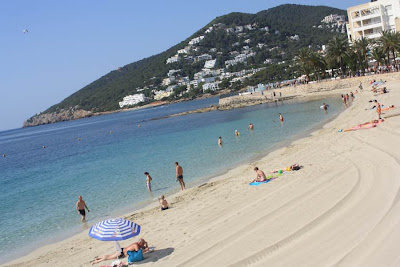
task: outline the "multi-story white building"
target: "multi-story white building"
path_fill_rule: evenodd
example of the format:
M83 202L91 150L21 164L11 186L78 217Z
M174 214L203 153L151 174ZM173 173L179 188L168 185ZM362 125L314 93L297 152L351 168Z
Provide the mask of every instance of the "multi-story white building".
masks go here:
M347 8L349 23L346 25L349 42L353 42L361 37L365 37L371 39L375 39L381 37L381 32L385 30L396 31L400 31L400 1L396 0L372 0L371 2L364 4Z
M129 95L124 97L122 102L119 102L120 109L121 108L125 106L129 106L137 104L141 102L145 102L146 100L145 95L143 94L137 94L133 95Z
M180 56L176 55L175 56L168 58L166 63L168 64L178 62L179 61L179 57Z
M194 45L200 43L204 38L204 36L201 36L194 38L189 41L189 45Z
M204 68L209 69L211 69L215 67L216 63L216 59L212 60L207 60L205 63Z
M201 55L200 55L196 57L196 61L209 60L213 59L212 58L212 56L208 54L203 54Z
M202 88L203 90L204 93L207 90L215 91L219 89L219 83L217 82L209 82L211 83L207 83L203 84Z

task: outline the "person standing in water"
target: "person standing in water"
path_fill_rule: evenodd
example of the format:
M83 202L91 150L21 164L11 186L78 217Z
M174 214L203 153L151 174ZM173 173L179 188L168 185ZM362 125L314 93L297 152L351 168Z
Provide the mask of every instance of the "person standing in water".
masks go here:
M284 121L284 119L281 113L279 113L280 122L283 123Z
M250 122L248 129L253 130L254 130L254 125L251 123Z
M221 146L222 146L222 137L219 137L218 140L218 145Z
M152 178L148 172L145 172L144 174L146 177L146 186L148 190L151 194L152 191L151 188L151 184Z
M85 220L86 213L85 211L85 207L89 213L90 212L88 207L87 206L85 202L82 198L82 196L80 196L79 195L78 200L76 204L77 213L81 215L81 221L84 222Z
M179 164L178 162L175 162L176 166L176 173L177 181L179 181L181 189L181 191L185 190L185 184L183 178L183 169Z
M325 112L326 113L328 108L326 103L322 103L324 104L322 105L323 109Z
M235 130L235 136L238 137L240 136L240 134L238 130Z

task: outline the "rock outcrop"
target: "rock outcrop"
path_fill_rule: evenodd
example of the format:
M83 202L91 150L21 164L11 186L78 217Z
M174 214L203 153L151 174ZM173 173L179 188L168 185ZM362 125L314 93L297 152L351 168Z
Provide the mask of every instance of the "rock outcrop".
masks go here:
M50 113L44 113L38 114L25 121L23 124L23 127L28 127L58 122L65 121L74 120L87 117L90 117L94 115L94 113L90 111L83 110L83 109L74 108L70 108L66 110L62 109L56 112Z

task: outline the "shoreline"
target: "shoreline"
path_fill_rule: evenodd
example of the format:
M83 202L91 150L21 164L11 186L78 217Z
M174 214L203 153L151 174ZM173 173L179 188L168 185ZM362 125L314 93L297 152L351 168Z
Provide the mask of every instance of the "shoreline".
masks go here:
M323 124L322 130L320 126L315 132L314 129L304 137L300 137L300 139L292 140L288 146L284 146L283 148L279 148L270 152L266 152L266 154L251 164L247 163L243 163L238 166L228 170L226 173L210 179L209 181L199 186L193 187L187 190L183 193L177 193L172 195L167 198L175 200L170 202L172 205L174 212L179 212L175 209L183 206L188 207L190 205L189 210L192 205L187 201L184 200L193 197L197 198L201 195L217 194L216 197L218 197L218 193L213 193L217 187L218 191L227 191L226 187L221 188L221 184L227 184L225 185L233 184L238 188L248 188L247 192L242 193L247 197L251 197L248 192L249 191L260 196L261 187L250 188L245 184L243 184L243 178L228 179L236 176L237 174L242 173L246 173L251 172L251 166L256 164L261 165L268 166L265 170L271 169L272 166L280 168L283 164L279 158L279 155L285 154L288 157L297 156L301 155L301 147L308 143L313 143L316 141L326 142L324 139L324 134L332 137L335 136L341 136L336 138L345 138L350 134L344 133L339 133L338 135L336 130L335 133L327 133L328 128L336 129L345 121L352 121L354 110L362 111L365 105L358 102L361 101L357 99L354 107L351 106L336 116L331 120ZM47 247L48 248L53 250L57 250L57 247L61 247L65 244L76 241L75 244L96 244L96 252L85 251L91 255L94 254L93 253L97 255L110 250L112 246L112 244L97 243L94 243L97 241L88 240L83 232L66 240L41 248L22 258L6 263L7 264L14 264L21 263L17 266L31 266L30 263L41 265L36 257L45 254L49 254L45 252ZM197 237L189 238L189 240L180 233L175 231L178 241L174 241L181 251L183 256L178 255L171 258L173 262L180 263L188 265L191 261L199 263L199 259L191 256L195 252L191 252L191 250L181 246L178 246L176 242L184 240L193 246L197 248L201 251L205 243L200 242L201 238ZM168 216L168 213L161 213L156 210L157 203L152 203L144 208L129 213L125 215L129 218L134 220L140 218L144 221L143 223L148 224L156 218L161 219L160 218L161 215ZM282 185L286 185L286 187L290 184L295 183L299 187L301 187L301 182L299 185L299 179L295 177L295 173L289 173L287 176L285 174L285 179L278 179L276 182L266 185L266 189L272 188L270 193L273 194L273 190L277 189L276 186ZM308 175L311 176L318 176L318 174L322 174L321 178L327 176L322 172L321 167L317 169L315 174L306 169L313 169L312 165L307 165L304 163L300 162L298 163L306 165L305 174L298 172L301 176ZM359 98L362 100L365 100L374 96L365 96L370 93L366 89ZM78 266L85 266L89 263L86 261L89 257L85 256L86 260L83 259L78 261L81 264ZM339 149L336 147L331 147L321 153L329 154L332 149L337 150ZM50 262L51 261L57 260L55 256L48 255L48 257L44 257ZM352 183L354 179L349 179L343 183L344 188L348 183ZM215 226L205 226L208 227L219 227L213 220L209 223L210 224ZM310 183L320 183L320 181L313 181L308 178L306 180ZM373 113L368 111L361 114L356 115L362 115L369 114L376 115ZM352 172L348 171L343 174L347 177L347 173L350 172L349 175L353 175L352 169L350 168ZM287 182L286 176L287 177L293 178L293 181ZM209 214L203 208L201 210L208 214L208 218L213 216ZM162 265L162 263L166 264L165 260L161 259L159 263ZM364 133L368 134L368 131L373 131L372 129L367 131L361 131L363 135ZM329 94L338 94L338 89ZM334 156L330 156L332 160L339 160ZM165 247L165 241L163 246L161 241L161 244L156 247ZM213 201L207 200L210 205L212 205ZM392 97L395 92L389 94L389 97ZM303 161L309 161L310 159L303 158ZM275 199L277 203L283 200L278 199ZM224 243L224 244L221 249L229 245ZM222 208L226 209L226 205L222 204ZM153 242L157 242L157 238L153 238ZM307 158L313 158L312 153ZM391 103L385 102L386 105L393 104ZM218 207L212 206L213 208L218 210ZM190 220L187 218L182 218L182 220ZM59 264L63 265L63 262L58 261ZM241 208L235 206L235 210ZM146 233L151 236L152 232ZM64 262L65 267L69 265ZM157 234L153 233L153 236L157 236ZM186 259L181 258L186 255ZM242 202L239 206L244 205ZM386 127L385 123L382 127ZM321 161L320 164L325 165ZM99 245L99 249L97 249L97 245ZM228 258L221 257L226 260ZM295 147L300 146L300 149ZM288 188L279 189L282 190L286 189ZM254 213L252 216L256 216ZM180 225L182 228L182 222ZM46 266L46 262L43 266ZM388 113L388 118L390 115ZM241 196L240 199L243 200ZM72 264L71 266L76 266ZM177 220L179 221L179 217ZM157 223L157 219L155 220ZM346 90L349 91L350 89ZM340 145L339 148L340 151Z
M177 198L188 193L188 191L207 185L209 183L220 181L225 174L244 166L250 164L255 161L259 161L278 150L283 149L294 142L311 136L313 132L323 128L323 126L333 120L345 110L343 110L326 121L319 123L303 133L296 135L291 139L282 141L276 144L270 149L268 151L264 151L245 160L227 167L225 171L220 171L197 179L188 183L187 190L181 193L176 185L176 189L172 189L165 193L166 198ZM118 211L111 213L117 217L125 218L135 216L136 214L152 212L156 207L158 211L158 203L155 199L142 201L134 205L134 207L123 209L124 211ZM60 235L49 240L38 243L39 247L32 252L33 253L50 246L50 247L85 234L89 228L83 230L71 230L72 236ZM324 92L298 96L283 101L290 105L296 102L307 102L341 94L336 90L332 92ZM195 111L184 112L185 114L178 113L159 118L154 118L150 120L163 119L178 116L186 115L194 113L200 113ZM8 264L13 264L14 260L1 263L0 266L8 266ZM245 106L236 108L245 108ZM269 102L260 104L268 104Z

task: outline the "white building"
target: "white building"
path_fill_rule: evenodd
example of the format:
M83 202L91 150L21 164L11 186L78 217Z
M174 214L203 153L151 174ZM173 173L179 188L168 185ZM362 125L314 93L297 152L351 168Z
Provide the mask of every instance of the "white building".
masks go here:
M227 28L226 31L228 33L233 33L236 31L232 28Z
M299 41L300 38L299 35L295 34L297 35L290 36L289 39L293 41Z
M174 82L175 82L176 78L173 76L169 77L168 77L164 79L163 78L162 84L163 86L167 86Z
M209 60L213 59L212 58L212 56L208 54L203 54L201 55L200 55L196 57L196 61Z
M345 16L343 15L333 14L331 14L327 16L320 22L328 24L329 23L336 23L341 24L345 23Z
M175 63L179 61L179 57L180 56L176 55L175 56L168 58L166 64L168 64Z
M188 51L184 48L177 51L178 56L180 54L188 54Z
M120 109L121 108L125 106L129 106L137 104L141 102L145 102L146 100L145 95L143 94L137 94L133 95L129 95L124 97L122 102L119 102Z
M385 30L396 31L400 31L400 2L397 0L376 0L368 3L351 7L347 9L349 21L350 22L346 25L349 42L353 42L361 37L365 37L371 39L376 39L381 36L381 32Z
M204 68L211 69L215 67L216 63L216 59L212 60L207 60L205 63Z
M235 30L236 33L243 32L244 28L243 26L237 26L236 25Z
M201 36L194 38L189 41L189 45L194 45L200 43L204 38L204 36Z
M174 92L168 92L161 90L159 91L155 91L154 94L155 94L154 99L156 100L160 100L166 97L168 97Z
M212 26L208 28L205 32L205 34L210 33L213 31L213 27Z
M209 82L211 83L207 83L203 84L202 88L203 90L204 93L207 89L208 90L214 91L219 90L219 83L215 82Z

